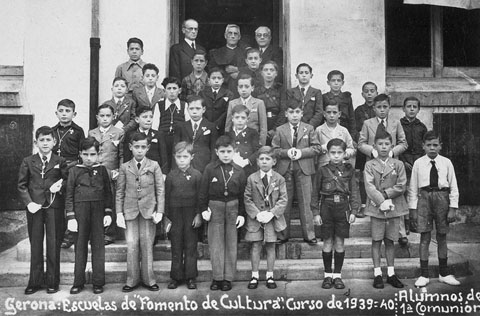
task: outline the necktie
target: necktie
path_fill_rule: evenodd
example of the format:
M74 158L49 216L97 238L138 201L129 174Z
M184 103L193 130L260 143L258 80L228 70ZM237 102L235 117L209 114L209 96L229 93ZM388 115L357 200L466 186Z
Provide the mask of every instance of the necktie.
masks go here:
M141 163L139 161L137 164L137 168L139 171L141 167Z
M43 179L46 171L46 167L48 162L47 161L47 157L43 155L42 156L42 170L41 175Z
M431 160L432 168L431 166L430 175L430 187L434 188L438 188L438 171L436 167L435 161L433 160Z
M195 45L193 41L191 44L192 49L195 50Z
M302 98L306 97L305 96L305 88L302 87L301 90Z
M380 131L385 132L386 130L385 123L384 125L384 120L382 119L377 128L377 134Z
M294 135L293 133L292 147L296 147L297 145L298 128L298 125L294 126L293 125Z
M197 138L196 137L196 135L198 127L198 123L194 123L193 128L193 139Z
M122 105L122 101L120 100L118 100L116 104L118 108L119 107Z
M263 184L265 188L265 190L268 186L268 176L266 173L262 179Z
M215 91L213 91L213 97L215 101L217 98L217 92Z

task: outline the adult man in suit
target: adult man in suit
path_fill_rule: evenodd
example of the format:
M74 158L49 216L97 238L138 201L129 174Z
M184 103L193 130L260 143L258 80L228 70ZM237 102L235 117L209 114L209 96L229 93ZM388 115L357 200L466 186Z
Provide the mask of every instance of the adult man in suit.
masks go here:
M266 26L259 26L255 31L255 39L257 43L261 56L262 61L261 65L265 64L268 61L275 61L279 68L276 81L283 82L283 52L281 47L275 46L271 44L272 37L270 28Z
M191 60L194 54L195 50L200 49L206 50L201 46L196 44L196 40L198 33L198 22L192 19L188 19L182 23L182 33L184 34L184 38L181 42L174 45L170 48L169 75L171 77L175 77L181 81L185 77L191 73L193 69L192 65Z

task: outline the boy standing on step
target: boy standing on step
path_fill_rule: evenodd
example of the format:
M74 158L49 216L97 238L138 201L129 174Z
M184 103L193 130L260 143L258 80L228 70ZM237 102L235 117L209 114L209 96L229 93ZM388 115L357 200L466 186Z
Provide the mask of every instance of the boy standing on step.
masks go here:
M448 273L447 258L447 242L446 238L449 223L455 222L455 213L458 206L459 193L453 163L447 158L439 155L441 148L440 137L433 131L429 131L424 135L423 145L426 155L416 160L413 166L408 193L408 198L410 213L410 221L411 231L421 233L420 250L421 275L415 283L415 287L425 287L429 282L428 265L429 247L434 220L436 227L436 238L438 246L439 276L439 281L451 285L460 285L460 283L453 275Z

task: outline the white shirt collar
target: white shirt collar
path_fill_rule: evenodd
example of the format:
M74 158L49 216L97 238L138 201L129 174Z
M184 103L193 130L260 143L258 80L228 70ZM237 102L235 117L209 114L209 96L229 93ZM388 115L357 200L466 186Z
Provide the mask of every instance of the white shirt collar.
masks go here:
M221 88L217 89L214 89L212 86L212 93L215 93L215 91L218 95L218 93L220 89Z
M240 130L235 129L235 127L233 127L233 129L235 133L236 136L242 132L246 130L247 126L244 126L244 128Z
M387 158L384 162L382 159L378 158L379 161L385 166L389 160L389 158Z
M119 100L122 104L124 100L126 98L124 97L120 98L114 97L115 104L119 102Z
M140 165L143 166L145 161L145 157L139 162L135 160L137 159L133 158L134 160L134 161L136 167L138 163L142 164Z
M305 90L305 94L307 92L310 86L310 84L309 84L305 86L304 87L300 86L299 84L299 87L298 85L300 92L302 88L306 89Z
M380 124L383 119L385 125L386 127L387 123L388 115L386 118L382 119L378 117L376 117L379 124Z
M105 133L108 132L109 128L110 130L111 125L106 128L104 128L100 126L99 129L101 133Z
M144 133L148 136L150 129L146 130L143 130L139 125L138 130L140 133Z
M293 129L294 125L289 122L290 129L293 131ZM300 122L296 125L295 126L299 127L300 123Z
M194 45L196 49L196 46L195 41L189 40L191 39L184 38L185 42L191 47L193 42Z
M52 154L51 150L47 155L44 155L47 157L47 161L46 162L48 163L50 161ZM40 159L42 159L42 156L45 156L39 152L38 154L39 154Z
M248 104L250 99L251 99L252 96L250 95L248 98L244 99L241 97L240 96L242 103L243 104Z
M271 179L272 175L273 175L272 170L271 168L267 173L266 173L261 170L260 171L260 177L262 180L265 175L265 173L268 177L268 179Z
M197 121L189 120L191 121L192 129L193 131L194 129L194 124L197 124L197 128L201 126L200 125L202 121L203 118L201 118Z
M178 99L174 102L173 102L176 106L178 111L181 111L181 104L180 99L176 98ZM165 110L167 110L170 106L170 105L172 102L168 99L166 99L165 102Z

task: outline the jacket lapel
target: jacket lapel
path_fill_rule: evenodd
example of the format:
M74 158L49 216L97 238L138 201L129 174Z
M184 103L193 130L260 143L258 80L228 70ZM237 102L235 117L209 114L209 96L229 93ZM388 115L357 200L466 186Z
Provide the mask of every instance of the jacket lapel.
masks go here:
M136 162L135 164L135 159L133 158L130 162L130 164L128 164L127 169L130 172L136 176L140 173L137 172Z
M139 98L143 100L146 103L152 105L152 104L149 99L146 92L146 88L144 87L139 88L140 92ZM153 102L153 99L152 100Z
M292 146L292 135L291 131L290 124L285 124L284 127L284 132L286 136L288 144L289 144L291 148Z
M304 135L304 131L306 128L306 126L300 121L298 125L298 131L297 140L297 144L298 144Z
M127 108L126 97L125 97L121 105L120 106L120 107L117 111L117 119L121 116L126 109Z
M264 192L263 183L261 179L260 178L260 171L257 171L255 174L254 183L255 181L256 187L258 191L262 197L264 196Z
M313 90L311 86L310 86L306 92L305 93L304 104L306 104L311 98L313 94Z
M272 172L272 177L271 177L267 192L268 195L271 195L274 190L278 185L278 179L274 172L273 174Z

